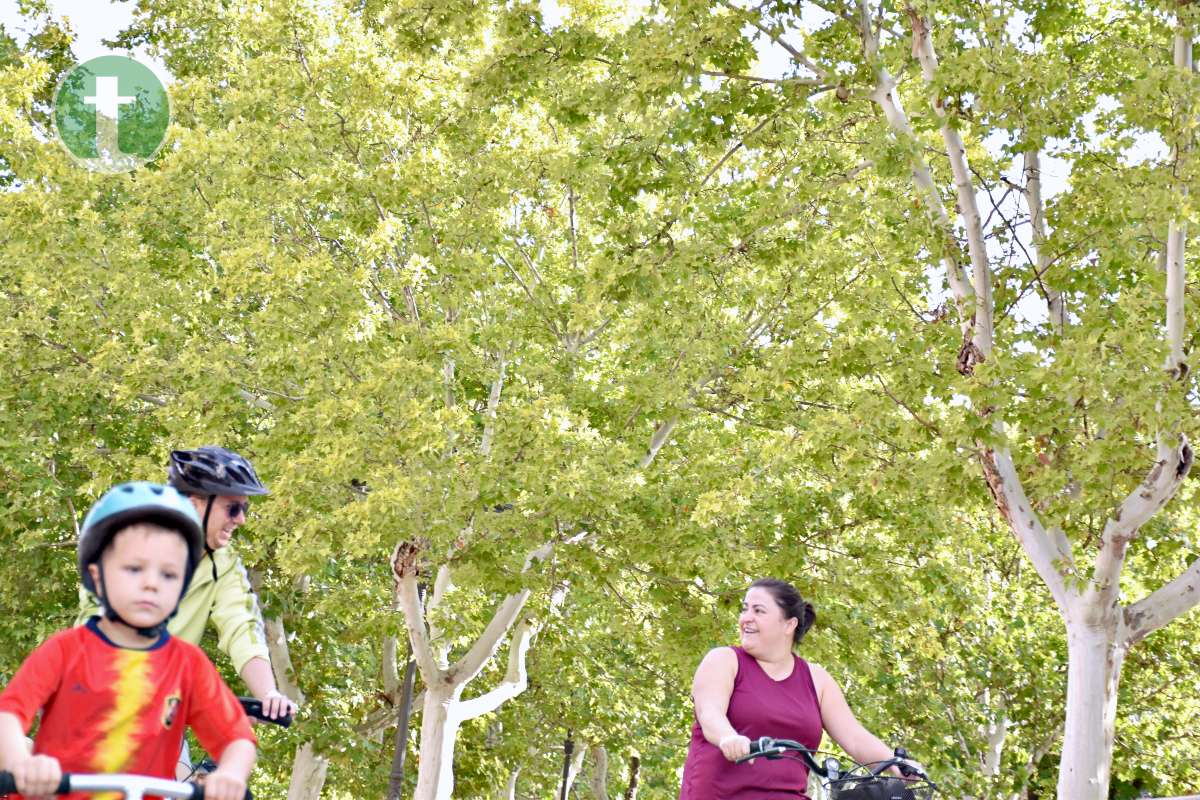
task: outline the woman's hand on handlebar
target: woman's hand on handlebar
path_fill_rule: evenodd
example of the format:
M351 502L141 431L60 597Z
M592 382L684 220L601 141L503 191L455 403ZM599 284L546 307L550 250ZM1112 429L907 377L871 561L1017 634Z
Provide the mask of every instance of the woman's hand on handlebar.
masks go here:
M738 759L749 755L751 742L748 737L735 733L722 737L718 746L724 756L727 760L732 762Z
M62 780L62 771L58 760L48 755L30 755L11 765L11 771L20 794L32 798L50 798L54 795Z

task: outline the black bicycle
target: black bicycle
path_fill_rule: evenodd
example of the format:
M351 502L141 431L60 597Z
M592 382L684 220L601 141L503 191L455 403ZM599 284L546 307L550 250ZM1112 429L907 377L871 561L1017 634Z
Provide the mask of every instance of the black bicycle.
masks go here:
M930 800L938 789L923 771L912 765L904 748L897 748L892 759L864 764L855 763L844 771L837 758L829 754L819 763L817 757L822 751L813 751L801 744L791 740L762 737L751 742L749 755L737 759L736 764L758 758L773 760L787 758L803 761L811 772L819 776L829 800ZM904 777L886 774L894 766Z

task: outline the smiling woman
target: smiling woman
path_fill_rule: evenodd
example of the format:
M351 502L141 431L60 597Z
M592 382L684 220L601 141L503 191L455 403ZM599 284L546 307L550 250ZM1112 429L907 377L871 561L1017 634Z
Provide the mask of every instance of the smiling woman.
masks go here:
M734 760L749 753L751 739L763 736L792 739L815 751L825 731L855 760L864 763L891 759L893 751L861 726L849 708L838 685L823 668L798 657L793 652L815 620L815 610L789 582L770 578L754 581L746 593L739 619L740 646L715 648L706 655L697 669L693 684L695 723L684 769L680 800L774 800L778 798L807 798L808 769L800 761L760 759L737 765Z

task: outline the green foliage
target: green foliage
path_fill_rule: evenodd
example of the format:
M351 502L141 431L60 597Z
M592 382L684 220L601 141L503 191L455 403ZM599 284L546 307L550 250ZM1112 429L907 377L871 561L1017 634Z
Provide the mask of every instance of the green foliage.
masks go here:
M917 139L898 141L866 97L875 79L851 20L782 1L751 10L707 3L571 3L551 26L537 4L328 2L261 5L145 0L118 45L148 44L173 72L174 125L155 165L127 176L84 174L45 136L48 95L69 63L69 33L48 20L24 47L0 34L0 262L8 266L0 297L0 538L6 546L2 671L73 614L73 521L114 480L159 475L169 448L217 441L250 453L273 490L241 537L247 563L263 572L268 613L283 616L308 709L294 731L267 737L257 794L283 797L291 747L310 740L329 758L332 796L381 795L392 741L366 732L382 704L383 639L402 634L387 557L398 542L421 542L429 568L452 564L456 584L438 618L454 658L464 653L503 594L527 586L540 631L529 656L530 689L461 732L456 774L460 797L488 797L519 767L519 796L547 796L559 781L563 737L607 746L614 791L638 754L643 797L674 797L690 723L690 675L707 648L732 641L734 612L747 581L767 573L792 579L815 601L820 619L801 652L835 674L867 727L917 754L955 795L996 796L1049 787L1065 683L1060 621L992 509L974 452L992 426L966 408L992 408L1007 423L1018 468L1040 513L1087 555L1113 506L1144 476L1155 431L1170 424L1194 436L1194 384L1173 390L1160 371L1163 278L1155 263L1169 214L1193 214L1174 189L1196 167L1128 157L1132 144L1153 133L1169 145L1192 142L1196 83L1169 70L1170 23L1162 8L1075 3L938 3L931 13L942 66L929 89L912 59L907 15L884 3L882 60L895 75ZM939 265L948 247L911 186L911 158L925 153L941 187L951 186L929 92L944 96L982 185L1002 195L1014 155L1042 147L1068 165L1070 181L1048 206L1050 272L1040 278L1021 250L1028 237L997 221L990 230L999 323L995 355L968 380L954 369L961 340ZM1131 655L1122 689L1115 790L1172 794L1197 756L1192 740L1173 738L1195 720L1195 654L1181 631L1168 628ZM1161 585L1195 557L1192 488L1144 529L1122 588L1131 600ZM757 28L789 40L830 77L820 86L712 76L754 74ZM1072 324L1060 334L1029 308L1044 281L1065 294ZM998 775L981 772L987 725L1009 722ZM501 679L505 648L466 692L468 698ZM557 543L550 561L523 575L524 556L547 540ZM675 421L651 464L639 467L659 426Z

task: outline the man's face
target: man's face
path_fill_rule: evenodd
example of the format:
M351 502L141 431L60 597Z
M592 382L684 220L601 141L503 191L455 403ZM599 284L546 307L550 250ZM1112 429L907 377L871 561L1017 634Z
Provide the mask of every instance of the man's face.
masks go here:
M209 548L215 551L228 545L235 529L245 522L248 509L248 497L244 495L231 496L221 495L214 498L208 521L206 533L206 541ZM202 520L209 500L207 496L191 496L191 500Z

